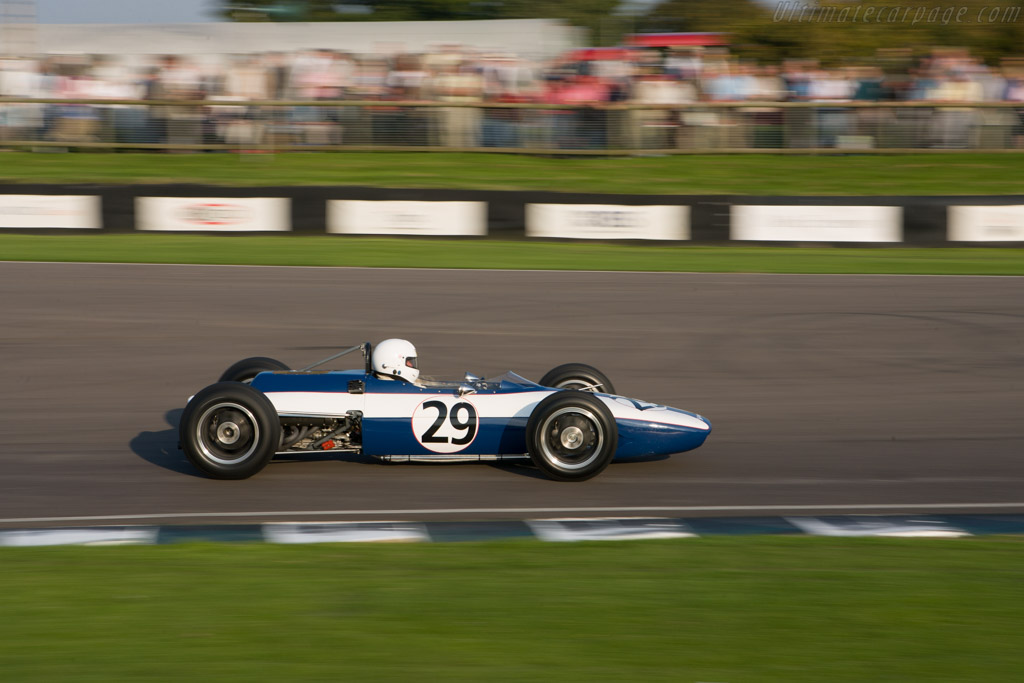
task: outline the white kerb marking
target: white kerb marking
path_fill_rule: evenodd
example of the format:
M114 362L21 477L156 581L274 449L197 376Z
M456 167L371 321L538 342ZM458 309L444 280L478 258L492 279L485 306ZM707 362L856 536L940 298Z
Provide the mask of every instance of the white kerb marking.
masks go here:
M655 512L659 513L718 512L767 513L803 511L830 511L834 512L899 510L906 511L979 509L998 510L1024 510L1024 502L1003 502L907 504L903 503L881 504L764 505L646 506L497 508L440 508L345 510L186 512L143 513L134 514L1 518L0 524L103 521L156 519L244 518L303 517L311 519L339 516L393 516L477 514L505 514L511 516L546 514L569 514L592 513L606 514Z

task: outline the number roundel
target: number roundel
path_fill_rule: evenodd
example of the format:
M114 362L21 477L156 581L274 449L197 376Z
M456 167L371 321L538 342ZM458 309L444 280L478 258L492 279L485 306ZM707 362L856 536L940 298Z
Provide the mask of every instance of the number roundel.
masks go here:
M435 396L421 402L413 412L411 422L413 432L417 440L425 449L437 453L456 453L462 451L472 443L479 430L478 412L474 405L464 398L449 396Z

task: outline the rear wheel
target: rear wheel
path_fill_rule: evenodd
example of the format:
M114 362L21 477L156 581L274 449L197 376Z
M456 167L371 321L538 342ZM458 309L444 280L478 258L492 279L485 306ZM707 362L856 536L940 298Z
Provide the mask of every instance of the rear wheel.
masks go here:
M209 476L220 479L241 479L250 477L262 470L273 457L281 440L280 420L273 405L265 395L249 386L235 382L222 382L203 389L190 400L182 415L179 432L182 449L191 463Z
M291 369L282 362L271 358L263 357L250 357L237 362L227 369L222 375L218 381L223 382L237 382L250 383L259 372L270 371L287 371Z
M609 379L600 371L592 366L580 363L570 363L555 367L543 376L539 383L542 386L565 389L574 389L600 393L615 394L615 390Z
M531 459L538 468L551 478L564 481L582 481L597 475L611 462L617 447L617 426L610 411L599 398L581 391L565 391L550 395L536 406L527 423L527 444Z

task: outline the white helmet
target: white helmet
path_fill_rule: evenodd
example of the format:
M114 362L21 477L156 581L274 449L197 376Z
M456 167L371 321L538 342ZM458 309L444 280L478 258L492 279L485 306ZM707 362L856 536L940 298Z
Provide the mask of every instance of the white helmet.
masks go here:
M413 344L406 340L400 339L387 339L377 344L372 353L372 366L374 371L381 375L398 377L414 383L420 375L417 365L417 353Z

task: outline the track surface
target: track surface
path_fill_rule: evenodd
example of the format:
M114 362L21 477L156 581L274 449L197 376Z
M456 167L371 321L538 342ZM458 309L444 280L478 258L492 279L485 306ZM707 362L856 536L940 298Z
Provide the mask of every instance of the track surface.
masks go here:
M1024 512L1024 278L590 273L328 269L0 263L0 527L62 524L145 521L188 522L357 519L467 519L646 514L745 514L816 509L821 512L945 511ZM228 483L200 478L177 449L176 424L185 399L242 357L267 354L298 367L328 355L339 346L393 336L413 339L425 373L442 377L515 371L536 379L554 365L577 360L603 368L623 394L694 410L709 417L715 428L704 448L662 460L614 465L593 481L577 484L550 482L525 465L386 465L358 457L274 463L254 479Z

